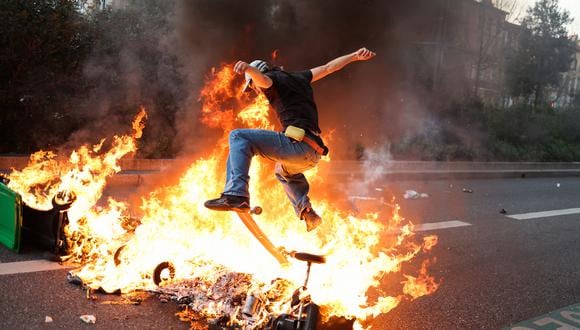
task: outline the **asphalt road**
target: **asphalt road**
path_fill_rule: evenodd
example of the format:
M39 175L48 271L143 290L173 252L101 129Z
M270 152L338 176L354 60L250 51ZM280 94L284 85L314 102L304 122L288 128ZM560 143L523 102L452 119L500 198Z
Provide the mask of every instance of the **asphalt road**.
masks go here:
M523 179L404 181L382 182L363 197L378 197L392 192L399 197L402 214L424 229L418 233L439 235L439 243L434 251L437 261L429 271L443 283L435 294L412 301L404 301L390 313L378 317L370 322L374 329L497 329L511 326L575 304L580 303L580 210L569 210L580 208L580 178L535 178ZM154 296L144 300L141 305L110 305L104 301L119 301L122 297L96 294L97 300L87 300L82 289L66 282L65 270L49 271L0 275L0 329L64 328L71 329L94 327L105 329L133 328L160 329L187 329L188 325L179 321L174 314L179 308L172 303L162 303ZM526 322L527 329L580 329L580 306L577 311L567 312L568 320ZM31 251L18 255L0 246L0 273L4 264L43 258L43 252ZM429 194L428 198L413 200L402 200L403 193L409 189ZM522 214L566 209L574 214L560 215L556 212L529 215L530 219L520 220L508 217ZM93 325L82 324L78 317L83 314L94 314L98 322ZM375 202L370 200L355 199L353 205L362 209ZM51 316L54 322L45 324L45 316ZM462 226L447 229L449 223ZM472 189L472 193L463 192L463 188ZM430 224L441 224L441 228L437 228ZM501 214L503 208L508 214Z

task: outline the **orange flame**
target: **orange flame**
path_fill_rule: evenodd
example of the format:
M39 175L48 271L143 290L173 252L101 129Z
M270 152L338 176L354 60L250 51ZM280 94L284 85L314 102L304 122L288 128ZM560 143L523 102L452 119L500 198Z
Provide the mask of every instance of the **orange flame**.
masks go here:
M145 107L141 107L139 112L136 117L132 123L132 127L135 133L134 132L133 136L136 140L142 137L143 130L145 127L144 120L147 119L147 114L144 108Z
M84 265L76 273L89 287L100 287L109 292L119 289L124 292L152 288L151 272L160 262L167 261L175 265L175 279L201 278L210 283L215 283L224 270L252 274L252 284L258 289L273 278L284 278L295 285L278 289L281 296L290 297L292 287L301 286L306 266L294 260L289 267L283 268L258 244L233 213L211 211L203 207L202 201L218 195L225 180L224 167L227 156L227 134L235 127L273 129L274 125L268 120L268 103L263 95L252 98L250 94L234 93L240 84L229 64L212 72L200 94L202 123L223 132L211 156L198 159L183 173L177 185L160 188L143 197L139 220L128 217L126 205L110 199L107 207L97 209L95 197L100 195L92 192L76 213L76 220L68 228L69 235L84 237L75 244L72 254L76 260L84 260ZM306 233L303 223L295 216L283 190L273 177L273 164L255 158L250 171L252 203L263 207L264 213L255 219L273 242L288 249L327 255L327 264L313 266L308 288L313 300L324 307L326 316L335 315L362 320L390 311L406 297L412 299L434 292L438 286L427 274L428 263L424 263L417 278L407 275L400 294L372 299L367 295L370 288L377 287L389 279L388 274L400 272L402 264L413 259L422 251L427 252L438 242L434 235L418 243L413 240L412 224L399 215L399 206L358 217L336 207L332 200L314 200L314 207L322 215L324 222L315 233ZM77 174L70 178L84 183L102 179L119 170L116 160L135 148L135 140L140 134L135 133L134 137L114 138L115 151L98 157L100 168L88 164L96 152L84 147L68 161ZM42 165L33 162L29 171L40 176L61 166L51 153L41 152L32 156L43 160ZM54 184L58 191L69 176L57 170L58 175L49 176L41 182ZM325 179L314 170L306 173L314 187ZM206 306L203 314L207 316L218 315L221 307L215 304ZM288 305L284 299L268 307L275 312L284 312ZM20 183L19 189L44 189L33 182ZM83 197L85 186L67 185L68 189ZM384 234L393 228L401 228L399 235L387 239ZM86 165L91 176L78 177ZM143 126L133 123L136 133ZM139 114L138 124L145 117ZM104 173L95 178L93 173ZM102 144L94 148L100 151Z
M100 239L105 240L110 238L109 230L122 231L118 224L114 224L126 208L124 204L110 199L108 208L97 208L96 205L101 197L108 178L121 170L119 162L124 156L137 150L136 139L141 137L144 126L143 120L147 117L143 107L133 122L134 133L130 135L114 136L109 151L102 151L105 140L93 146L84 145L71 153L68 159L59 159L56 154L50 151L39 151L31 156L28 166L21 171L13 170L9 177L9 187L21 194L24 202L30 207L42 210L50 209L52 205L52 200L60 192L73 192L76 198L68 212L70 222L67 229L70 241L74 243L71 247L71 256L75 256L78 261L98 252L97 247L92 245ZM110 229L102 229L109 225Z
M414 277L409 275L404 275L407 280L403 282L403 292L407 295L414 299L430 294L434 292L438 289L439 285L435 280L434 277L428 275L427 270L430 263L428 260L423 261L418 277Z

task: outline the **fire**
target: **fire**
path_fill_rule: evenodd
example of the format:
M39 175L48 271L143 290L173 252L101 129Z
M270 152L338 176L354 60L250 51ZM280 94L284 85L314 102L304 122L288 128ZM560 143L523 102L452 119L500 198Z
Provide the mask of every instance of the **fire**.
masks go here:
M144 111L139 114L133 124L135 132L132 136L114 137L112 149L103 153L103 143L92 147L84 146L72 154L67 162L58 161L51 152L40 152L32 156L30 167L10 175L16 191L32 191L26 202L45 207L56 192L62 190L75 192L77 199L71 210L72 221L67 230L76 243L72 248L71 258L83 264L75 273L88 286L110 292L154 289L152 270L163 261L175 265L175 278L171 283L187 280L205 283L203 287L209 288L224 281L228 274L249 274L242 280L256 292L275 292L277 298L268 299L270 311L281 313L287 309L292 290L302 285L306 265L293 259L289 267L282 268L244 227L235 213L210 211L203 206L203 200L220 195L225 179L225 165L228 151L227 138L230 130L237 127L272 129L276 126L268 120L269 107L265 97L238 93L239 81L229 65L213 71L200 94L202 122L209 127L220 130L222 134L209 156L197 160L182 174L178 183L172 186L161 187L142 197L139 219L131 218L126 204L110 199L106 207L96 207L107 177L119 171L118 159L136 150L135 140L142 135ZM413 299L434 292L438 285L427 273L428 263L424 263L417 278L408 274L399 294L371 298L368 292L390 278L386 275L400 272L402 264L431 249L438 242L434 235L419 241L415 240L411 224L399 215L399 205L358 218L334 205L333 200L313 199L314 207L325 219L315 233L306 233L303 223L295 216L282 188L274 178L273 164L256 157L252 165L250 190L253 204L262 206L264 214L253 217L273 242L287 250L303 251L327 256L327 264L313 265L308 288L313 300L323 308L325 316L338 315L363 321L370 317L389 312L405 299ZM240 312L227 310L221 302L200 299L195 308L198 313L210 318L225 312L237 316ZM314 189L325 179L314 170L307 173ZM274 287L265 285L275 278L283 278L285 282ZM388 230L403 227L397 237L387 237ZM234 316L232 322L245 322ZM250 327L259 326L264 317ZM216 294L213 288L207 294Z
M404 293L414 299L427 295L432 293L438 289L439 285L432 276L428 276L427 269L429 265L429 261L425 260L422 264L419 274L419 276L415 277L409 275L405 275L406 281L402 282L404 284L403 291Z
M94 146L84 145L71 153L68 159L60 158L52 151L39 151L31 156L28 166L21 171L13 170L9 176L9 187L22 195L22 199L28 206L41 210L46 210L52 208L52 199L57 198L63 199L71 198L73 193L75 200L68 212L70 224L67 229L69 233L69 239L74 244L70 247L72 256L76 256L78 260L95 254L92 245L100 240L106 240L111 237L110 231L120 231L118 220L126 208L124 204L110 199L108 208L97 208L96 205L101 197L108 178L121 170L119 162L122 157L137 150L136 139L141 138L146 113L143 107L133 121L133 134L129 135L114 136L108 150L104 151L105 138ZM107 224L111 225L107 230L103 229Z

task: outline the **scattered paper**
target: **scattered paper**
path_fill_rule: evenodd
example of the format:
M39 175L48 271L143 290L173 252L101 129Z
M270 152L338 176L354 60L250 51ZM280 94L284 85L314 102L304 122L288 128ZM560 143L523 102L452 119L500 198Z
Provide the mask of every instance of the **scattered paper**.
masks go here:
M96 323L96 317L93 315L81 315L80 318L82 321L88 324L92 324Z
M430 197L429 194L425 193L420 193L414 190L406 190L403 196L404 199L421 199Z

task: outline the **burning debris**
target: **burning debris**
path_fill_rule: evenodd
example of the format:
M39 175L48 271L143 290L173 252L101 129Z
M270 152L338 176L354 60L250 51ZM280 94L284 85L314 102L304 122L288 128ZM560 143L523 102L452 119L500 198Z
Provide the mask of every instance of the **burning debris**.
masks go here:
M216 280L209 280L202 278L196 278L172 283L160 288L161 299L167 299L188 306L180 316L192 322L207 321L215 325L224 326L243 326L249 329L256 328L268 315L252 315L248 317L241 312L243 308L249 292L257 291L264 292L261 297L265 300L265 304L275 303L277 299L282 299L281 294L290 286L289 282L280 279L273 282L270 288L266 289L264 284L255 282L249 274L231 272L221 268Z
M312 300L307 288L312 263L325 263L325 258L321 256L293 252L290 256L307 263L306 275L304 283L290 294L293 283L287 280L279 278L271 281L269 285L257 281L248 274L231 272L226 269L219 269L217 279L210 281L200 278L168 284L157 291L161 293L160 299L171 300L188 307L179 315L181 319L195 323L201 320L221 329L270 329L274 330L289 329L316 329L319 322L320 316L319 308ZM288 313L279 313L284 309Z
M58 191L73 191L77 198L68 211L69 221L64 230L67 240L68 262L77 262L82 266L69 274L70 279L91 289L113 292L149 291L159 293L163 299L188 305L181 317L190 321L209 320L217 327L291 329L302 328L316 316L323 321L335 316L362 321L390 311L404 299L414 299L437 291L438 283L428 274L426 262L416 278L408 274L398 295L369 298L369 289L377 287L389 280L389 274L400 272L402 264L412 260L421 253L427 253L436 243L436 238L415 239L411 224L398 214L398 206L357 217L336 207L332 200L315 197L316 209L320 210L325 220L316 233L305 234L303 226L288 210L287 199L277 182L272 178L270 164L254 162L250 173L253 204L263 206L263 212L256 221L270 239L284 247L286 251L297 250L327 256L323 259L310 258L311 254L295 254L286 267L280 266L249 233L234 213L208 211L200 202L219 193L218 183L224 181L223 165L227 156L227 133L236 127L274 128L268 119L268 105L264 97L253 98L237 93L239 83L228 65L214 71L201 93L203 123L223 133L209 155L194 162L182 175L177 185L158 188L142 199L139 219L129 216L128 206L111 198L106 206L96 206L108 177L119 171L118 160L136 149L136 141L141 135L145 113L141 112L133 123L134 134L114 138L110 150L103 151L103 142L92 147L84 146L72 154L67 161L60 161L55 154L48 152L34 154L28 167L9 176L12 188L21 193L28 203L46 209ZM327 261L304 280L304 261L310 264ZM306 174L312 182L325 179L314 170ZM400 228L395 236L385 237L384 233Z

